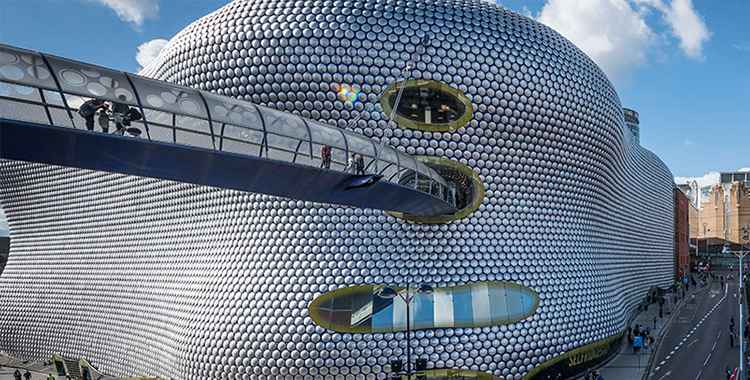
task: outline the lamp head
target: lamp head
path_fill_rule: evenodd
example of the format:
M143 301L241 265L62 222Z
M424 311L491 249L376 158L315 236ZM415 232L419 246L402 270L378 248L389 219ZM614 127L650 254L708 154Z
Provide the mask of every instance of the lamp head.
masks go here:
M398 293L394 288L390 287L384 287L375 292L375 295L383 299L391 299L395 298L398 294Z

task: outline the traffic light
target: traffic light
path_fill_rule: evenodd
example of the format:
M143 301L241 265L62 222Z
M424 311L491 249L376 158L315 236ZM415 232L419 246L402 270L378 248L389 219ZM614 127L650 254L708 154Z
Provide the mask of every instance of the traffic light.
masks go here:
M427 369L427 363L428 363L427 359L423 358L417 358L415 364L415 370L418 371L423 371Z

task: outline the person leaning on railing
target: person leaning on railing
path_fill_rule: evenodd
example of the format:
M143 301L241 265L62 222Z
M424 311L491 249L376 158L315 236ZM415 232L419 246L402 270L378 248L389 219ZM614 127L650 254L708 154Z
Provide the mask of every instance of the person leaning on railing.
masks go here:
M126 123L125 121L130 108L127 104L118 102L112 102L113 106L112 109L112 113L116 128L118 134L124 134L124 127ZM119 95L118 99L122 101L126 101L126 97L123 95Z
M123 135L126 131L135 136L140 135L141 131L137 128L125 128L130 126L131 121L136 121L142 119L143 115L136 109L131 107L124 103L118 102L112 102L112 115L115 122L116 129L116 133ZM124 95L119 95L118 99L123 102L127 100Z
M103 133L108 133L109 127L110 116L109 111L109 105L105 103L103 108L99 109L98 123Z
M104 100L94 98L85 102L79 107L78 112L81 117L85 119L86 128L90 131L94 131L94 117L97 111L98 110L107 107L107 106Z

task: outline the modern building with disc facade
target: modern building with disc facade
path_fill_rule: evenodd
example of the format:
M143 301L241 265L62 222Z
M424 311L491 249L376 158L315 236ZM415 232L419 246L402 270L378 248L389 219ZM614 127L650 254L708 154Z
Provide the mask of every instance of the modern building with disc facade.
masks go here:
M119 375L148 375L184 379L386 379L390 360L407 358L405 287L430 291L410 293L411 357L426 359L430 368L478 371L506 379L523 379L532 369L567 352L621 333L632 310L651 287L671 285L673 270L673 176L657 156L642 147L626 121L615 88L591 59L559 34L538 22L484 1L235 1L193 23L174 37L142 75L282 111L370 139L378 153L391 146L428 169L394 177L396 182L442 199L451 198L456 212L422 215L394 210L344 206L130 175L18 161L0 162L0 198L11 228L11 253L0 278L0 349L26 358L48 357L53 353L86 358L102 371ZM137 100L142 108L160 108L171 95ZM303 187L308 178L281 178L290 189ZM319 146L310 147L308 165L319 166ZM266 144L240 133L250 151ZM227 127L209 119L213 134L226 134ZM254 175L249 166L232 174L239 177ZM425 188L423 173L440 180ZM277 183L281 175L251 179ZM368 175L386 169L367 164ZM215 115L229 111L205 105ZM83 82L97 79L86 73Z

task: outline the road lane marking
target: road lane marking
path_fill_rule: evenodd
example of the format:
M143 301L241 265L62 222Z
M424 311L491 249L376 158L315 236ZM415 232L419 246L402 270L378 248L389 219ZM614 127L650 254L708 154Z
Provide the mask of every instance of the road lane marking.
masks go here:
M657 370L668 361L669 361L676 351L678 351L681 347L695 332L705 321L705 319L711 316L716 309L726 298L728 294L728 284L726 284L724 294L722 298L718 300L710 310L705 315L702 319L698 321L696 326L688 333L683 338L680 343L676 345L674 350L667 355L657 368ZM717 335L717 340L715 341L711 351L708 356L704 362L704 368L710 359L712 354L715 350L716 345L721 334L721 330ZM690 347L700 339L696 339L685 346ZM696 380L702 376L702 368L696 377ZM657 379L658 380L664 379L663 378Z
M664 375L658 379L656 380L662 380L666 378L671 375L672 371L671 370L669 371Z

